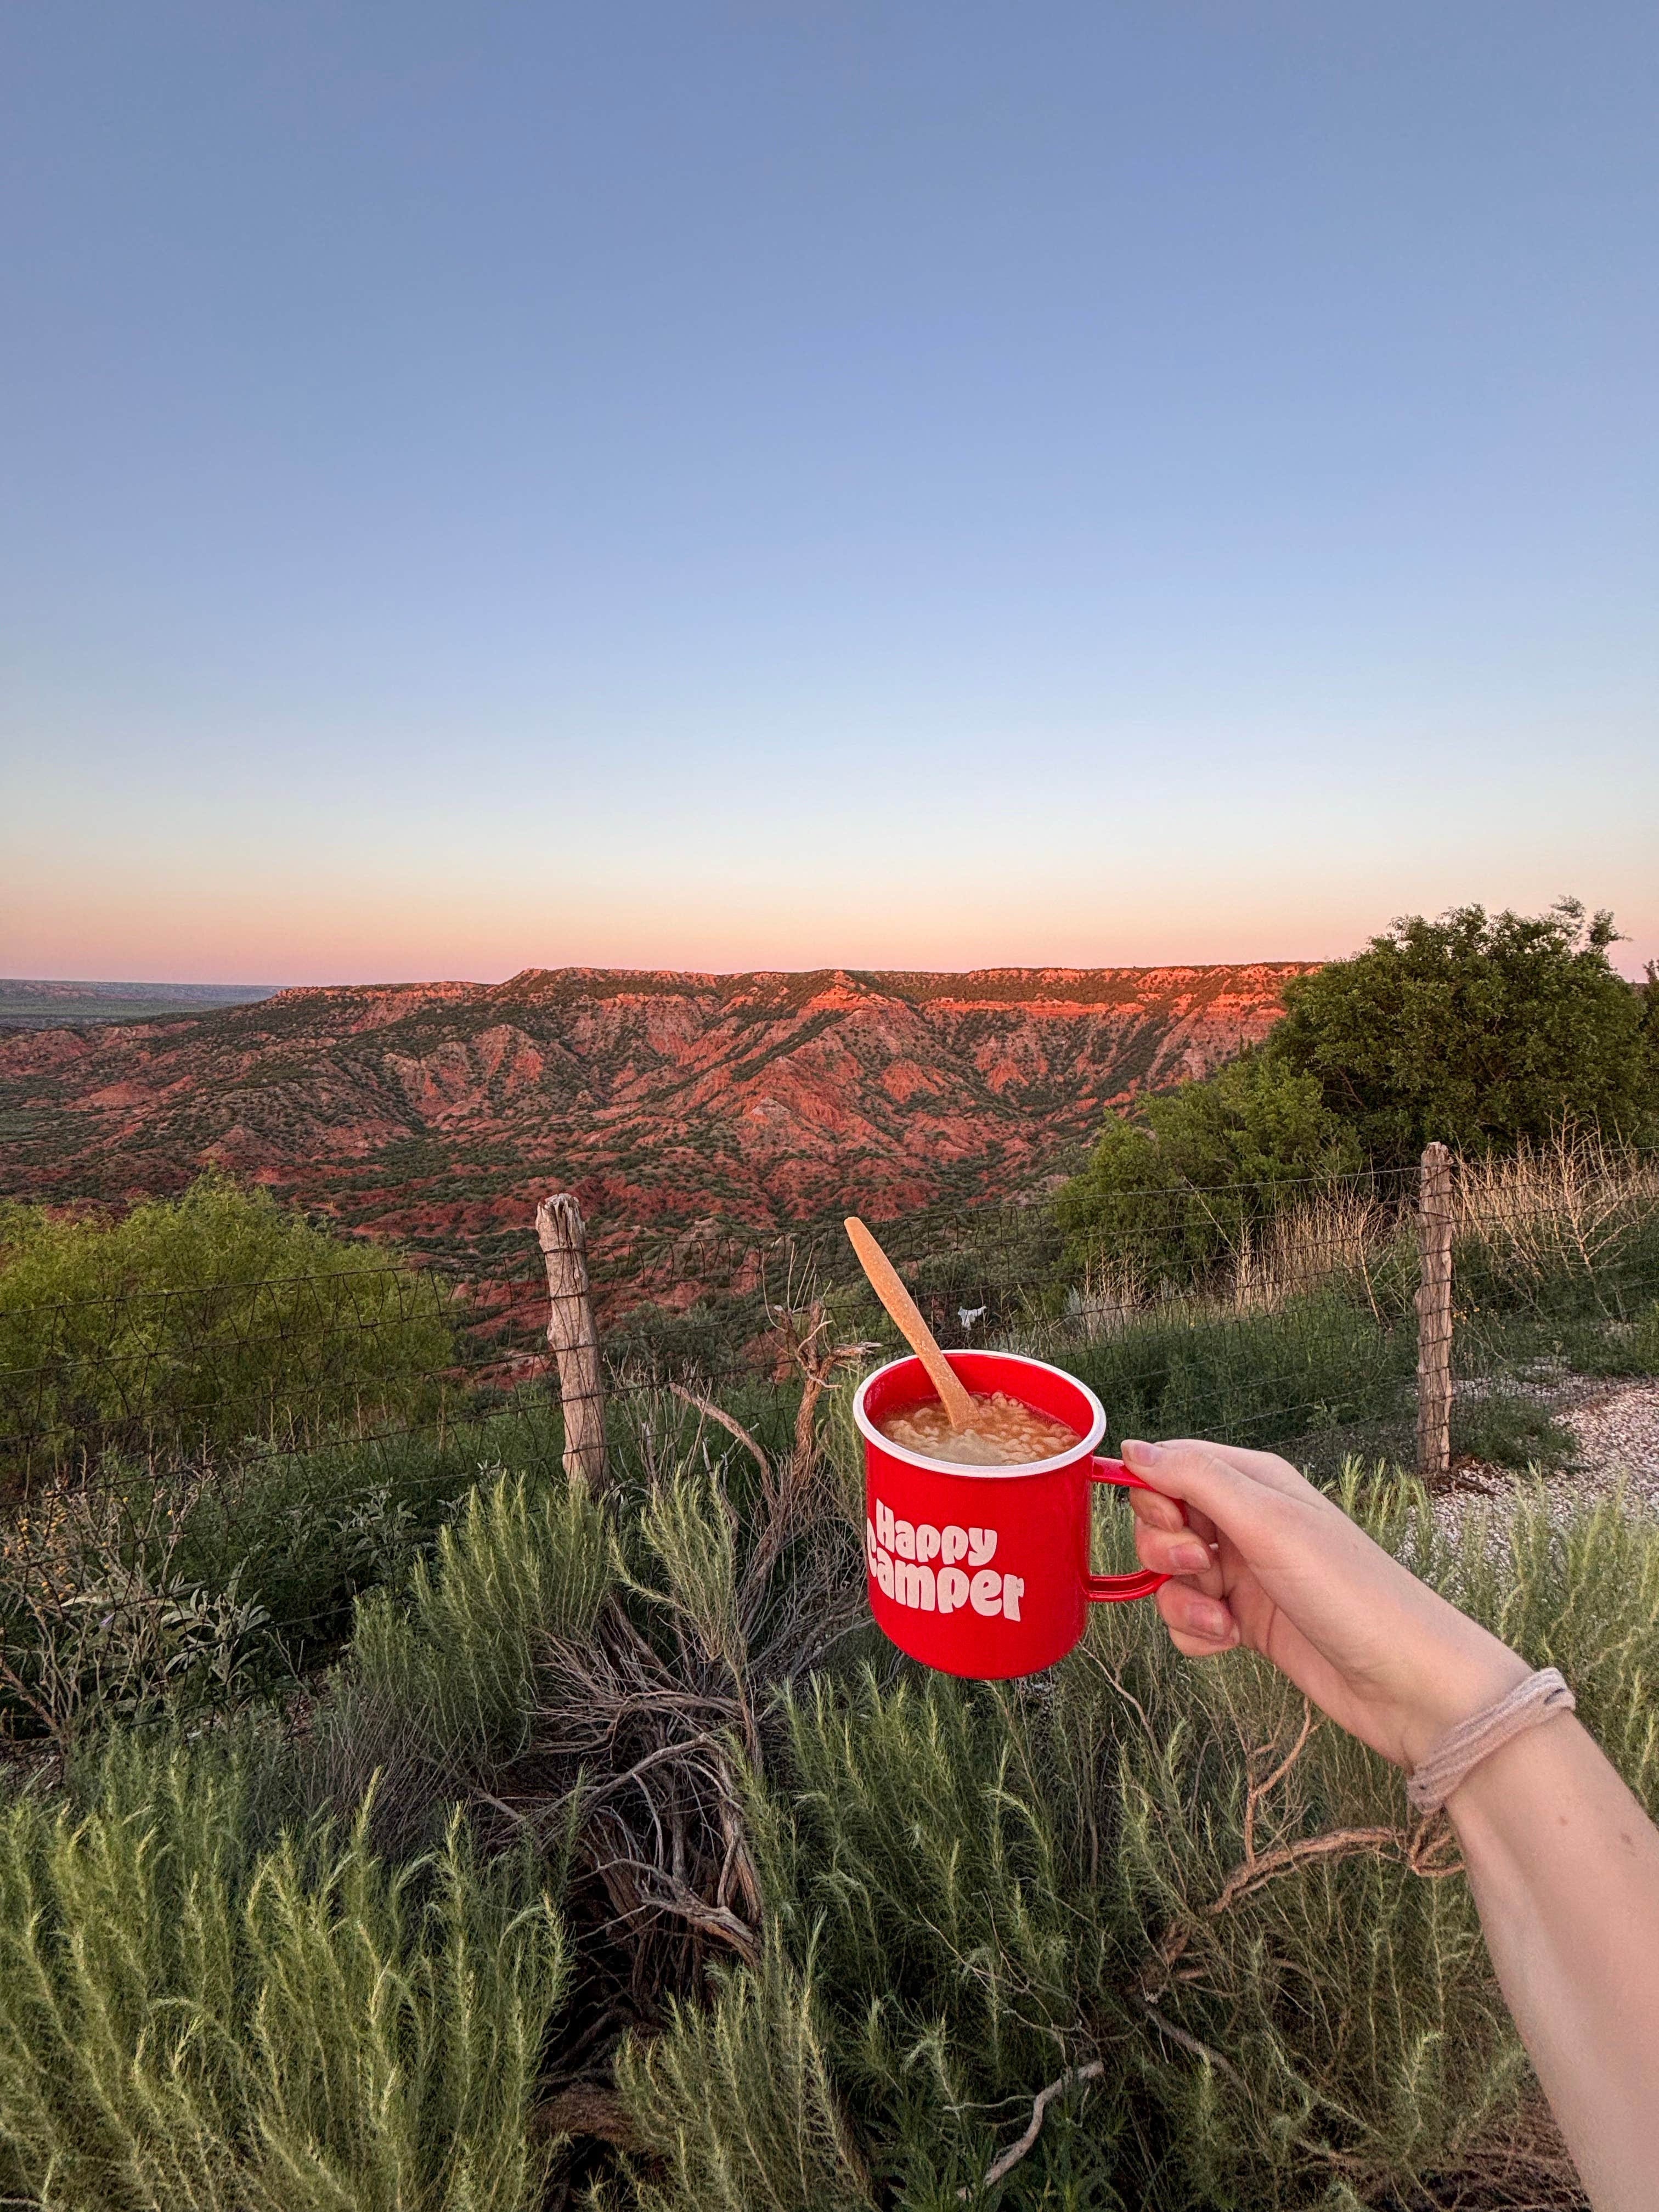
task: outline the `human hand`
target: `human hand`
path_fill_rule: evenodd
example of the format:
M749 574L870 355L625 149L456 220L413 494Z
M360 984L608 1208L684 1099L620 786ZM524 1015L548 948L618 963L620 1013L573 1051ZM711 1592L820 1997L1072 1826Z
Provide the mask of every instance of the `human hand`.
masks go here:
M1376 1752L1410 1770L1444 1731L1504 1694L1530 1671L1516 1655L1412 1575L1282 1458L1200 1440L1152 1444L1128 1440L1121 1447L1125 1464L1152 1488L1128 1492L1142 1564L1171 1577L1155 1600L1177 1649L1193 1658L1217 1656L1242 1643L1269 1657L1317 1706Z

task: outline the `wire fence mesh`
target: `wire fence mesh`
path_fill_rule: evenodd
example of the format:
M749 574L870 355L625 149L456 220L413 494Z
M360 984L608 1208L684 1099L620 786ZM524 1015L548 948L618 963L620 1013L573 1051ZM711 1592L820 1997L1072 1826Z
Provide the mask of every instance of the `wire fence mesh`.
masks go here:
M550 1346L550 1264L527 1222L520 1255L474 1278L344 1251L338 1270L160 1286L115 1284L96 1297L13 1304L0 1285L0 1732L68 1742L82 1711L133 1712L194 1698L214 1708L308 1674L340 1649L364 1594L404 1580L487 1467L555 1474L580 1429L562 1353L581 1333L562 1309ZM1212 1434L1285 1451L1317 1476L1352 1455L1413 1463L1420 1328L1419 1176L1390 1171L1327 1182L1124 1192L1080 1224L1048 1203L921 1212L875 1225L930 1324L945 1345L1000 1346L1048 1358L1089 1382L1107 1409L1109 1445L1129 1435ZM1565 1456L1552 1406L1584 1378L1659 1374L1659 1155L1565 1139L1553 1152L1458 1166L1451 1179L1451 1464ZM802 1382L804 1338L845 1376L900 1349L836 1221L770 1234L708 1224L597 1243L581 1326L597 1330L596 1411L620 1461L686 1408L675 1387L787 1449Z
M1323 1181L1122 1191L1091 1221L1068 1228L1048 1203L932 1210L877 1225L928 1322L945 1345L1008 1345L1073 1367L1102 1395L1113 1433L1219 1432L1263 1443L1334 1437L1405 1452L1417 1353L1419 1174L1403 1170ZM89 1298L13 1307L0 1295L0 1470L15 1486L46 1471L93 1465L111 1455L215 1462L456 1427L559 1397L544 1260L527 1223L520 1256L480 1279L395 1261L275 1279L121 1288ZM1458 1375L1538 1382L1556 1370L1613 1372L1642 1358L1645 1318L1659 1293L1659 1156L1584 1139L1553 1150L1461 1167L1453 1178L1454 1364ZM678 1380L709 1392L788 1380L780 1321L819 1298L842 1338L890 1352L898 1340L864 1282L838 1222L773 1233L709 1224L600 1245L592 1289L608 1400Z

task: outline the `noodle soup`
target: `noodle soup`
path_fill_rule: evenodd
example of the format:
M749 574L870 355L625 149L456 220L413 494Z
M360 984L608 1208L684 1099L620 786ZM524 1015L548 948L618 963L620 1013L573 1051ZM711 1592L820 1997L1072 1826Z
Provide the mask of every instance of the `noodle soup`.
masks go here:
M921 1455L961 1466L1012 1466L1049 1460L1073 1449L1080 1440L1078 1432L1061 1421L1031 1408L1002 1392L973 1395L975 1412L972 1425L960 1431L952 1431L945 1406L936 1398L893 1413L879 1421L880 1431L892 1443Z

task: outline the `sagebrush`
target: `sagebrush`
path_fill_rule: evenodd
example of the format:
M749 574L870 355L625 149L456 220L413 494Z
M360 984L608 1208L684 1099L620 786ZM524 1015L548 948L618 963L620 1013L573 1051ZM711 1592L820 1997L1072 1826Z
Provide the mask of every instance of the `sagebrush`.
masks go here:
M324 1823L287 1828L262 1844L256 1785L243 1754L118 1740L100 1765L84 1808L25 1795L0 1820L0 2149L14 2198L64 2212L521 2212L538 2200L552 2147L532 2140L532 2106L546 2031L569 1972L556 1902L523 1856L481 1864L459 1812L434 1850L392 1868L369 1848L366 1814L348 1831Z
M556 1411L531 1401L447 1439L332 1440L286 1454L108 1462L79 1487L35 1492L8 1565L14 1727L46 1731L58 1760L15 1767L0 1835L0 2135L10 2193L40 2206L510 2209L592 2201L658 2212L714 2206L1345 2207L1577 2201L1498 1992L1444 1825L1409 1822L1399 1777L1314 1717L1273 1671L1247 1656L1190 1668L1139 1607L1102 1608L1080 1650L1044 1678L995 1688L926 1675L881 1642L862 1603L860 1459L835 1304L812 1299L779 1322L789 1384L618 1393L604 1485L567 1480ZM1031 1315L1042 1345L1097 1384L1122 1432L1191 1428L1308 1442L1310 1408L1331 1480L1378 1538L1536 1662L1562 1667L1589 1721L1650 1807L1659 1802L1659 1742L1646 1692L1659 1659L1659 1530L1624 1499L1554 1519L1544 1498L1456 1515L1342 1448L1409 1407L1410 1225L1370 1198L1322 1231L1307 1200L1260 1224L1200 1291ZM1465 1216L1460 1264L1518 1358L1571 1322L1620 1360L1641 1357L1652 1193L1612 1151L1518 1156L1495 1202ZM1540 1448L1525 1396L1494 1370L1477 1407L1517 1454ZM1126 1543L1125 1522L1103 1507L1102 1551Z

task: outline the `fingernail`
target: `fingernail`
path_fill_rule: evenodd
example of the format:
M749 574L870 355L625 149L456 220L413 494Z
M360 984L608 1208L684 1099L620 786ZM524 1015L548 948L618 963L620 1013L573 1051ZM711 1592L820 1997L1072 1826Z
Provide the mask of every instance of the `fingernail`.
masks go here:
M1137 1472L1144 1471L1158 1464L1162 1455L1159 1446L1145 1441L1126 1439L1121 1445L1121 1455L1125 1462Z
M1217 1640L1230 1639L1236 1632L1236 1625L1229 1611L1218 1603L1204 1603L1194 1607L1191 1616L1193 1627L1200 1633Z
M1212 1564L1211 1555L1204 1544L1191 1539L1171 1547L1170 1559L1173 1571L1181 1573L1200 1573L1206 1571Z

